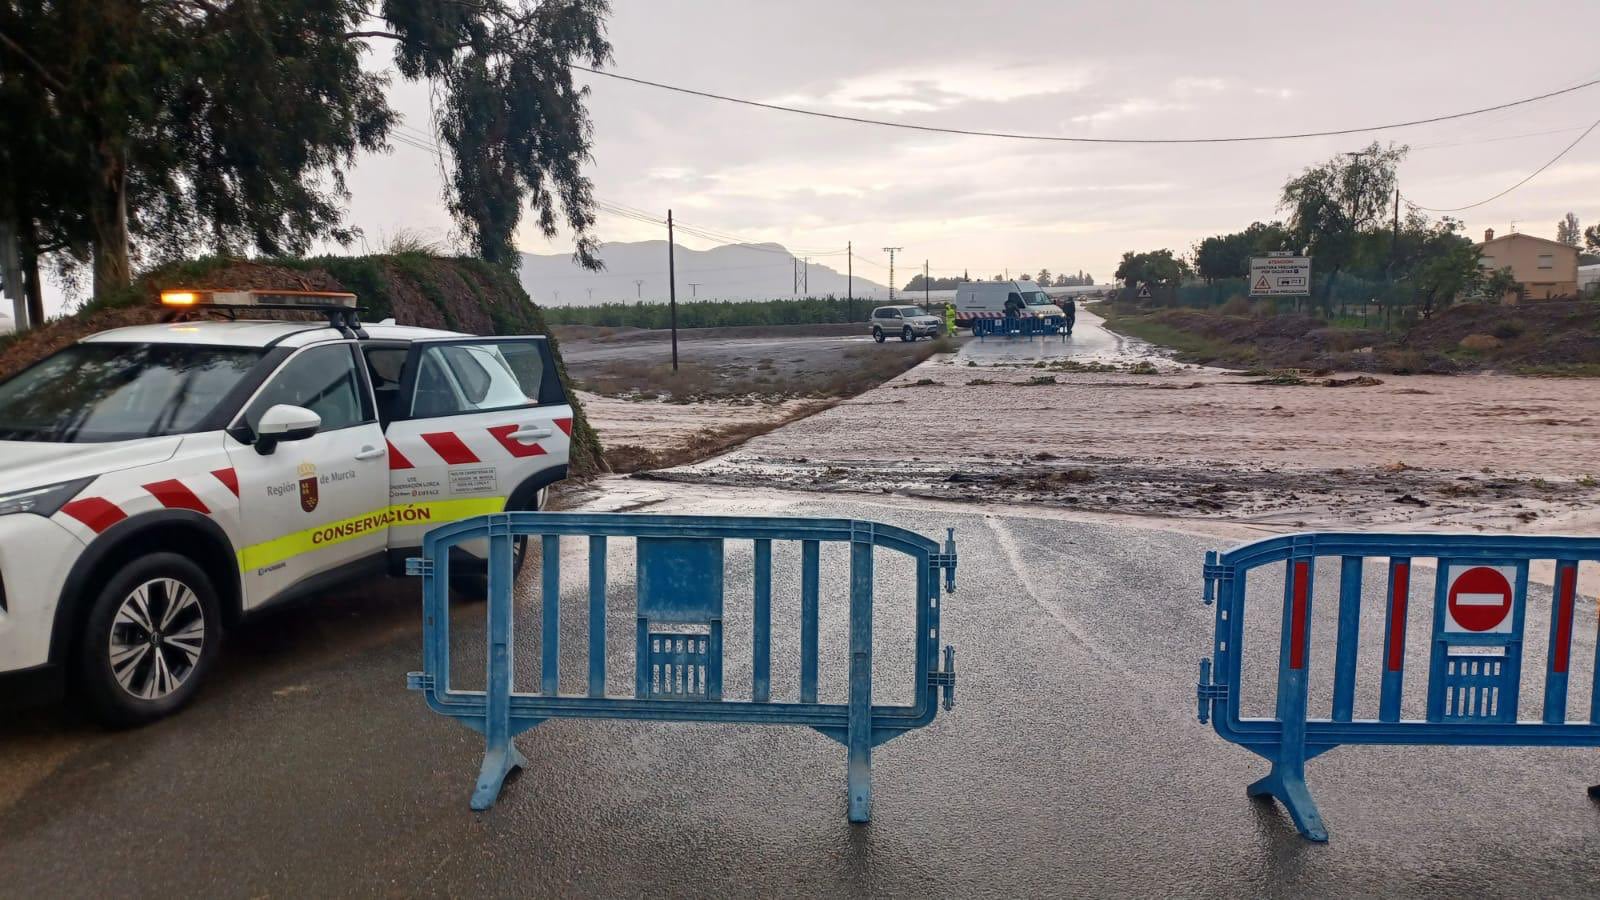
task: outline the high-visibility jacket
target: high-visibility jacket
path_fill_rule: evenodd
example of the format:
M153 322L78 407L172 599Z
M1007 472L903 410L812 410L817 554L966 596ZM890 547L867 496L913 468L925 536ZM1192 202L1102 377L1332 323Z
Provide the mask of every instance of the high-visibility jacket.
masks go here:
M944 318L947 335L954 335L956 331L956 317L953 305L946 304L944 312Z

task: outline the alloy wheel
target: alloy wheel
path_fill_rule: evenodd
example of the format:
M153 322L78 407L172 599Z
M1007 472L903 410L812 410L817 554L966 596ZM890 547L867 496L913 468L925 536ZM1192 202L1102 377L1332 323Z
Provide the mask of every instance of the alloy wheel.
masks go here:
M201 657L206 635L205 613L198 596L187 586L173 578L156 578L135 588L122 602L112 623L108 645L110 668L118 684L130 695L141 700L157 700L172 694L189 678Z

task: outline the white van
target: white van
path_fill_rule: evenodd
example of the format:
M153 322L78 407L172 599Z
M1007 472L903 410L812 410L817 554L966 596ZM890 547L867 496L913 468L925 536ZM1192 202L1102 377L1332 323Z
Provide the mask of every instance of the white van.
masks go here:
M955 307L958 324L970 326L974 320L1015 316L1065 319L1065 313L1036 284L1026 281L1012 281L975 282L961 283L957 289Z

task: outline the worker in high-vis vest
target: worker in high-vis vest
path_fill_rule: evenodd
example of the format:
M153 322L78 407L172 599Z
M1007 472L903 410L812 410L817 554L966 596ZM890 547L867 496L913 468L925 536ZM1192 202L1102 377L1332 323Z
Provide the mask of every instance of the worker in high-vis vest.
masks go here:
M945 335L953 337L956 333L956 316L953 304L946 302L944 309Z

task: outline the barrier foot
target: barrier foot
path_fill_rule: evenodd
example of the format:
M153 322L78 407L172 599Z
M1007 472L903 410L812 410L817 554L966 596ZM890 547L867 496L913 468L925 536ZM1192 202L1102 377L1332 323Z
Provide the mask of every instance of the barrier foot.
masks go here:
M1587 790L1587 794L1591 799L1600 800L1600 785L1596 785L1594 786L1590 786Z
M1327 842L1328 835L1317 807L1310 794L1302 775L1281 773L1275 765L1273 772L1247 787L1247 795L1252 798L1269 797L1275 799L1285 807L1300 834L1307 839L1316 842Z
M491 807L496 800L506 778L513 769L527 766L527 760L516 748L508 743L507 747L494 749L486 752L476 787L471 799L470 806L475 811L482 811Z
M864 753L851 752L848 768L848 821L852 823L865 823L870 821L871 785L870 748Z

